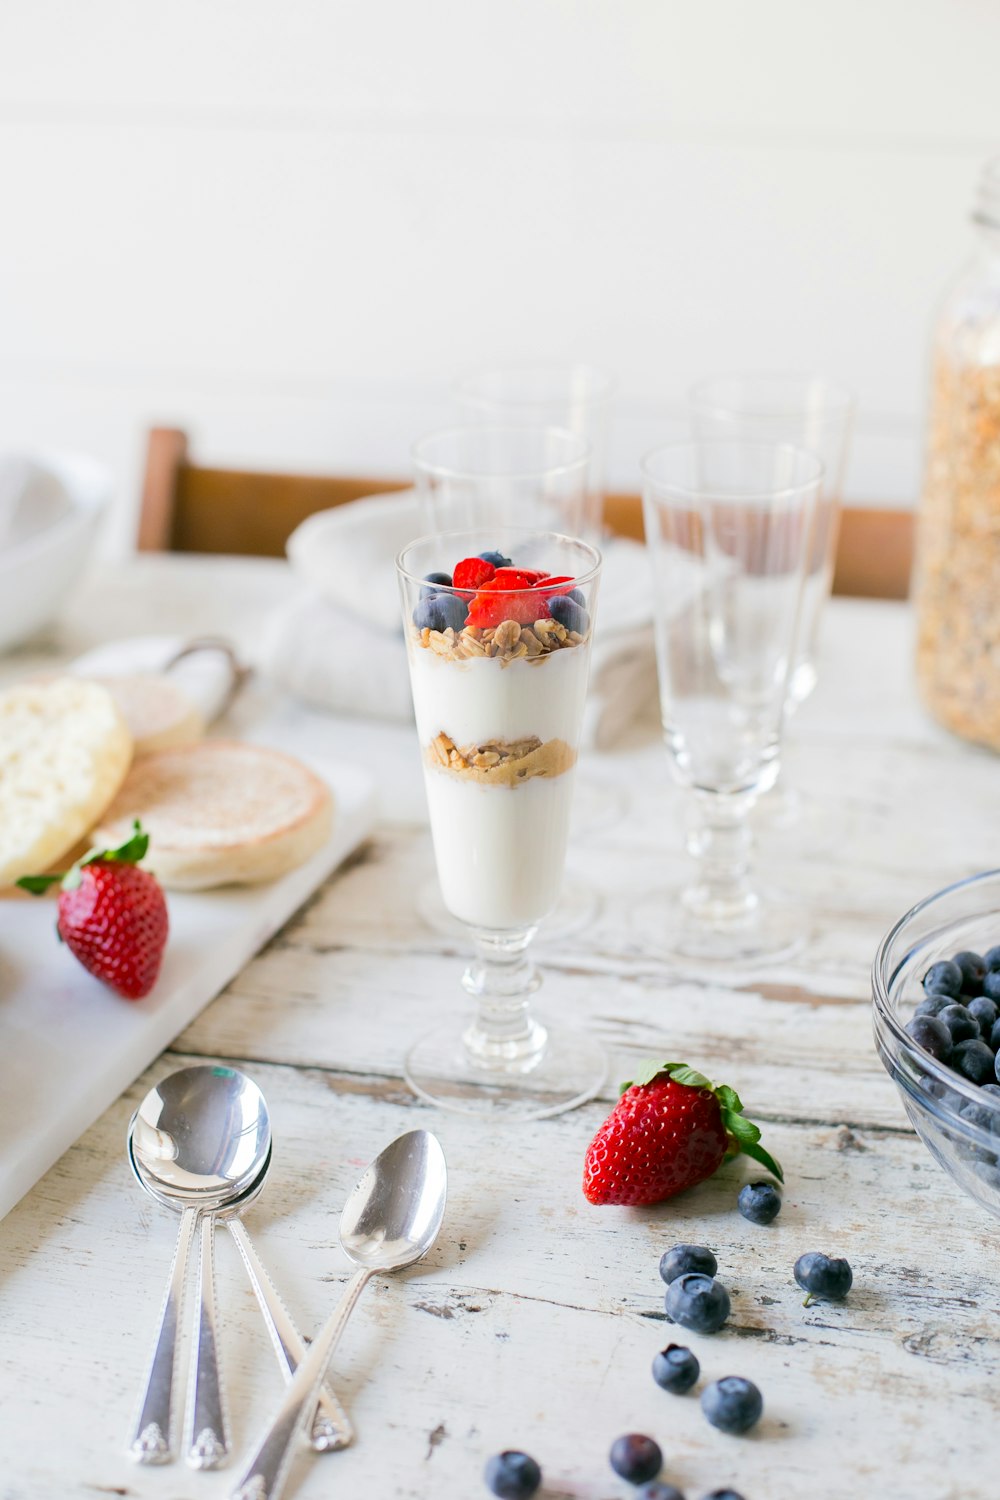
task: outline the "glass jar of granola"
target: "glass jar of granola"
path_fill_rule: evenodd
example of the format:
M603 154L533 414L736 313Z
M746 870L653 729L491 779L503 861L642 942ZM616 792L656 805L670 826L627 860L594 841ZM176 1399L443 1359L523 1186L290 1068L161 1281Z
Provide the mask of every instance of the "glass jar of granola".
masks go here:
M984 169L974 216L979 241L976 255L947 294L935 329L927 459L923 493L917 521L915 596L917 615L917 677L924 704L945 727L971 740L1000 749L1000 158Z

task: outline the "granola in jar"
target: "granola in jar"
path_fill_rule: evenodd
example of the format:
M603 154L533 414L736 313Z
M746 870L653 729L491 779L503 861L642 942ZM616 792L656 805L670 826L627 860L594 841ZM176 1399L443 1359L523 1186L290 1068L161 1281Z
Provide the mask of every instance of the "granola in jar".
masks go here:
M924 487L917 523L915 594L917 614L917 678L924 704L945 727L968 739L1000 750L1000 163L987 167L976 216L983 240L980 254L954 287L943 308L937 331Z

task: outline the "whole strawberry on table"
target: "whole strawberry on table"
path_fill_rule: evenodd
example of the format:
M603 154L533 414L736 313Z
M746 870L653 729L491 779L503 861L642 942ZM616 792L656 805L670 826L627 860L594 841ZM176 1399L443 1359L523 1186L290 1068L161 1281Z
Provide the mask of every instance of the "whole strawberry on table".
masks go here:
M711 1177L726 1157L742 1152L756 1160L780 1181L784 1181L780 1165L760 1144L761 1129L743 1115L743 1104L733 1088L712 1083L706 1076L682 1062L652 1062L641 1070L636 1079L623 1085L619 1100L594 1137L585 1156L583 1193L592 1204L634 1206L656 1204Z
M59 884L57 934L78 960L93 975L128 1000L138 1000L150 993L158 977L169 928L167 904L162 890L152 873L138 867L148 851L149 838L136 820L131 837L117 849L91 852L62 874L23 877L16 884L34 894L41 894Z

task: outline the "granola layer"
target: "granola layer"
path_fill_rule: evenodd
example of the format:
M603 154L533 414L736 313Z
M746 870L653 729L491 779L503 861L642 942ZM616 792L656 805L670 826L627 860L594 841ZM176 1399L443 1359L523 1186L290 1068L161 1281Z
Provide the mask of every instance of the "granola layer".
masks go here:
M442 732L437 735L424 752L429 766L437 771L444 771L461 779L483 785L514 787L534 778L554 778L573 768L577 758L575 750L564 740L556 738L543 742L535 736L511 742L498 740L460 747L456 746L448 735Z
M583 644L587 637L575 631L570 631L556 620L546 618L523 626L512 620L504 621L494 629L481 629L468 625L458 633L450 627L442 632L425 628L421 630L414 627L412 633L415 644L433 651L436 655L453 660L466 660L476 657L498 658L504 667L514 660L542 661L555 652Z

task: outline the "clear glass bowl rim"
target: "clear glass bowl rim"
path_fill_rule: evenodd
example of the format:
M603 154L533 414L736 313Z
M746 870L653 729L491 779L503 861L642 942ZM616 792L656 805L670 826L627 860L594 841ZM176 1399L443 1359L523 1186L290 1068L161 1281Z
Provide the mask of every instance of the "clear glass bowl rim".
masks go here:
M915 917L952 895L992 880L1000 882L1000 869L991 869L956 881L927 896L907 910L883 936L876 951L871 970L872 1003L876 1041L881 1044L883 1031L888 1032L897 1054L904 1053L918 1063L921 1071L970 1103L982 1103L980 1087L958 1074L914 1044L896 1014L890 998L887 973L889 949ZM906 1091L921 1109L945 1122L951 1130L962 1133L975 1143L996 1152L1000 1149L1000 1137L976 1125L948 1107L945 1101L907 1086ZM892 1074L896 1086L903 1089L903 1080ZM887 1065L879 1046L883 1067Z

